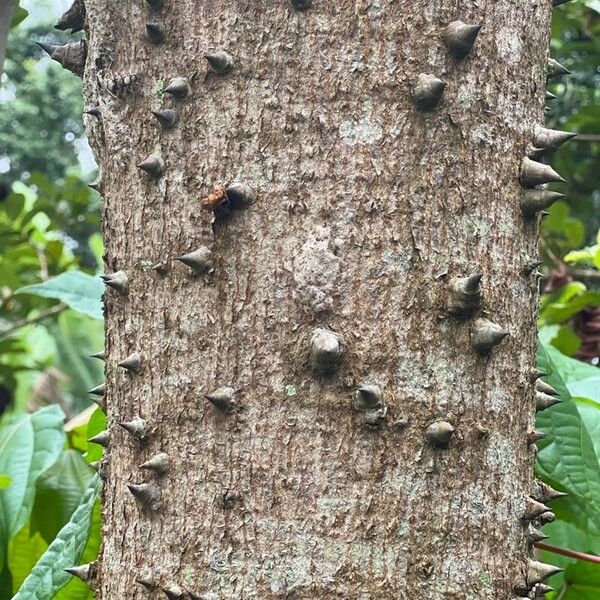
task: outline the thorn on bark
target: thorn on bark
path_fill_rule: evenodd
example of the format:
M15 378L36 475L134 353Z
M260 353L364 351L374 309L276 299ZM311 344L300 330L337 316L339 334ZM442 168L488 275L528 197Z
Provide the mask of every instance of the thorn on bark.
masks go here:
M141 585L149 591L153 591L157 586L156 582L152 578L149 574L145 574L135 579L136 583Z
M155 44L160 44L165 41L166 37L166 33L164 27L160 23L154 22L147 22L145 28L146 36L149 41Z
M174 77L164 89L164 92L169 94L179 99L186 98L184 97L188 96L191 90L188 82L185 78L179 77Z
M375 410L384 407L384 396L383 389L378 385L362 384L356 391L354 395L353 404L354 409L361 411Z
M104 431L92 437L87 440L88 442L97 444L104 447L108 446L110 442L110 434L108 431Z
M527 575L526 579L528 588L531 588L537 584L542 582L546 579L564 570L555 566L530 559L528 560Z
M531 521L537 518L544 513L550 510L547 506L542 503L537 501L531 497L527 497L525 501L525 509L523 514L521 518L524 521Z
M90 390L88 393L92 395L102 397L105 395L106 389L106 385L107 384L103 383L99 385Z
M536 402L536 411L540 412L553 406L562 401L559 397L549 395L542 392L536 392L535 396Z
M192 252L176 257L176 260L180 261L198 274L204 274L208 273L214 269L212 258L212 252L207 246L201 246L200 248Z
M158 475L162 475L166 474L169 470L169 458L167 454L163 452L161 452L150 458L150 459L139 465L139 468L152 471Z
M544 189L528 189L524 191L521 200L521 208L523 215L527 218L532 218L539 212L549 207L557 200L565 196L564 194ZM542 265L541 260L537 266Z
M222 50L221 50L214 53L205 55L208 64L211 71L218 75L224 75L230 72L234 67L234 61L230 54Z
M147 436L147 425L144 419L136 415L131 421L125 422L120 422L117 424L126 431L133 437L138 440L144 440Z
M121 270L111 274L101 276L105 284L115 290L122 294L127 294L128 290L128 279L126 273Z
M62 45L55 45L38 42L37 43L51 58L59 63L64 68L81 77L83 76L87 54L87 44L85 40Z
M448 309L449 313L455 316L467 316L473 313L481 303L481 289L480 284L483 274L478 273L467 277L453 279L450 283L450 291L448 303Z
M535 597L539 600L545 599L545 594L555 591L554 588L544 583L538 583L534 588Z
M541 526L551 523L555 521L555 515L552 511L548 511L543 513L538 517L538 520Z
M446 86L445 82L433 75L422 73L418 75L417 80L412 90L413 98L418 107L422 110L429 110L435 107L440 101Z
M103 351L90 355L90 358L94 358L105 361L105 353L106 352Z
M208 394L203 395L217 409L223 412L230 412L235 406L235 389L227 386L219 388Z
M237 210L244 209L256 202L257 196L256 191L246 184L241 182L234 182L227 186L225 191L229 205L232 210Z
M176 124L177 120L177 114L175 110L169 109L163 110L152 110L151 112L157 120L162 129L171 129Z
M532 493L533 497L534 497L541 502L547 502L568 496L568 494L556 490L549 485L541 481L536 480L534 484L534 489Z
M549 375L549 373L541 369L535 368L531 370L530 377L530 382L534 382L541 377L543 377ZM536 268L540 265L535 265L532 270Z
M71 35L82 30L85 24L86 13L83 0L74 0L74 1L70 8L64 13L56 24L54 28L64 31L71 29Z
M99 118L101 117L101 112L99 107L97 106L92 106L85 109L83 113Z
M521 178L520 176L521 185L526 188L532 188L538 185L553 182L566 182L551 166L534 161L527 157L524 157L521 164Z
M461 58L469 54L474 44L482 25L469 25L459 20L450 23L445 29L443 38L446 45L455 56Z
M559 62L552 58L548 60L546 72L548 79L565 75L569 75L572 73L562 65Z
M533 430L528 433L527 440L529 445L534 444L538 441L545 438L548 434L535 430Z
M153 484L143 483L138 485L132 484L127 485L128 489L136 499L138 501L143 505L153 510L156 510L158 506L159 493L158 488Z
M478 318L472 324L470 332L470 341L473 348L479 353L483 354L489 352L493 347L501 342L509 333L500 326L485 318Z
M551 395L558 395L557 390L551 386L540 379L535 380L535 389L540 392Z
M141 366L141 357L138 352L134 352L117 364L119 366L131 372L135 373L139 373Z
M572 139L577 136L577 134L558 130L550 129L537 126L534 132L533 141L535 146L546 150L551 149L555 149L559 147L564 143Z
M144 171L154 178L156 179L160 178L163 174L165 169L165 164L161 157L157 155L151 155L137 165L138 168Z
M536 543L548 538L544 533L537 529L530 523L527 529L526 535L529 543L532 544Z
M430 424L427 428L425 434L426 440L431 446L441 448L447 448L449 444L455 429L450 423L444 420L438 420Z
M318 373L326 374L330 374L334 372L338 369L341 362L344 350L343 341L339 335L329 330L320 328L314 330L310 343L310 360L313 370Z
M64 571L78 578L85 583L89 585L93 577L95 564L94 562L89 563L64 569Z

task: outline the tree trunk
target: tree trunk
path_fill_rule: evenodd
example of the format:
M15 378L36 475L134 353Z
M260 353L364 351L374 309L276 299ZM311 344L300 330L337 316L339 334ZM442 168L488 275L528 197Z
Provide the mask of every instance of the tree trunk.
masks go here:
M534 422L535 314L538 284L528 265L536 256L537 220L522 217L519 166L543 114L550 1L488 0L458 3L453 0L395 1L317 0L303 11L277 0L148 3L86 0L88 47L85 81L86 104L99 106L101 117L87 117L87 130L101 168L107 273L125 271L128 286L113 276L106 293L106 407L111 433L104 469L104 540L96 579L98 600L148 598L151 582L171 598L236 599L503 599L526 594L523 583L530 549L521 517L532 485L534 452L526 437ZM456 19L483 26L470 53L450 52L443 38L446 26ZM483 317L511 333L489 351L472 346ZM456 279L483 273L481 303L477 305L476 278L471 279L471 293L449 295ZM447 83L437 106L424 81L419 74L431 74ZM116 425L140 416L147 424L142 441ZM137 468L159 452L168 454L168 472ZM163 90L177 76L188 80L191 92L184 98ZM116 364L137 351L142 362L125 371ZM180 261L176 257L204 248L204 252ZM256 192L256 202L240 187L236 181ZM458 300L465 314L449 315Z

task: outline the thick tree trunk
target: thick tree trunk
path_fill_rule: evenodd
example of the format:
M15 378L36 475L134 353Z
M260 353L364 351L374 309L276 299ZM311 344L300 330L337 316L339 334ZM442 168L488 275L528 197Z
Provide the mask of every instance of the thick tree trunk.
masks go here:
M111 435L104 472L104 541L98 569L98 599L148 598L148 591L135 578L146 578L177 597L177 588L205 599L457 599L508 598L524 578L529 550L521 517L532 483L533 452L526 439L533 424L536 282L525 266L536 257L537 221L522 218L519 166L543 113L550 1L490 0L315 1L308 10L296 10L283 0L172 2L157 10L141 1L86 0L89 45L84 88L88 105L99 105L101 118L88 117L88 132L101 166L107 272L126 271L129 291L106 290L106 403ZM481 305L471 319L448 316L448 287L452 279L483 272ZM331 329L344 339L340 369L326 376L312 369L308 350L315 328ZM211 212L200 199L236 180L256 189L258 201L241 210ZM463 59L451 55L443 41L444 28L455 19L483 25L472 51ZM468 339L475 317L485 317L507 329L511 335L485 355L475 351ZM438 106L423 111L410 93L420 73L436 75L447 83ZM198 275L175 258L204 246L212 250L213 272ZM224 412L203 397L223 385L235 388L235 409ZM209 71L205 54L221 50L233 56L234 68L223 76ZM154 510L135 499L126 486L145 482L155 485L159 495ZM447 448L426 435L428 425L441 418L455 428ZM139 442L115 424L139 416L147 422L147 440ZM161 476L137 466L162 451L169 456L169 472ZM361 385L380 386L385 407L361 411L374 396L354 396ZM162 91L173 77L186 77L192 93L182 100ZM153 153L162 157L165 174L155 178L135 166ZM176 126L163 130L150 110L177 110ZM116 364L135 351L142 356L138 373L126 372ZM144 35L147 21L164 27L165 42L155 44Z

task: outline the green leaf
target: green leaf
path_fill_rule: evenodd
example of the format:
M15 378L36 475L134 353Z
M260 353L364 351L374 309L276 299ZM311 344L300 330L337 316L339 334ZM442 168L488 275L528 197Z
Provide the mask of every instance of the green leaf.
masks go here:
M537 428L546 433L547 437L538 443L538 453L537 470L547 481L572 495L569 499L573 514L577 516L580 522L583 518L593 525L595 529L600 530L600 467L591 436L569 392L558 368L551 358L557 350L540 344L538 354L538 362L541 369L550 374L543 379L557 390L562 401L558 404L537 414Z
M99 478L95 476L84 496L82 503L73 514L70 520L61 531L38 562L12 600L49 600L70 581L72 576L64 571L64 569L80 564L80 560L88 542L92 522L93 510L99 489Z
M89 486L94 473L83 459L79 452L72 450L65 450L56 463L42 474L38 479L36 486L36 495L31 517L31 533L39 532L48 543L52 541L60 530L69 519L81 501L82 495Z
M107 420L105 415L101 409L97 408L92 415L87 426L87 440L101 432L106 430L107 426ZM86 462L90 463L101 459L104 453L103 447L97 444L92 443L88 445L88 449L85 456Z
M86 564L96 560L98 556L101 539L101 528L102 524L100 502L96 501L93 508L92 519L87 543L79 562L81 564ZM64 587L54 596L52 600L94 600L94 594L85 583L74 576L69 583Z
M15 27L25 19L29 15L28 11L17 4L14 9L10 27L12 28Z
M564 354L568 356L574 355L579 349L581 345L581 341L579 337L569 325L562 325L558 330L556 335L552 341L552 345Z
M42 283L24 286L14 293L23 293L36 295L41 297L58 299L74 309L97 319L103 319L102 300L103 284L97 277L93 277L80 271L73 270L65 272L58 276Z
M31 534L28 522L12 539L9 545L8 554L8 565L12 578L12 592L15 593L48 547L48 543L43 539L39 533Z
M34 499L36 481L40 474L54 463L60 454L65 442L65 435L63 429L64 414L58 406L54 405L40 409L32 415L23 415L7 425L0 430L0 471L11 478L11 486L0 491L0 565L4 564L7 544L11 537L19 531L29 518Z

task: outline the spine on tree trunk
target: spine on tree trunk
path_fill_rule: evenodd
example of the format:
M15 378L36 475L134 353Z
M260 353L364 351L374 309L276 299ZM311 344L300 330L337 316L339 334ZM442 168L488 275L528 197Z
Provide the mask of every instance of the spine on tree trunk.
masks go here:
M563 178L541 161L544 154L572 136L541 127L547 78L568 72L545 54L551 7L564 1L482 0L457 10L455 2L381 3L306 1L202 2L78 0L57 26L86 30L87 42L43 48L67 68L84 77L88 134L101 168L104 203L106 341L106 382L90 392L108 415L109 429L89 441L106 447L106 458L95 467L103 479L104 542L98 563L69 570L95 588L98 599L162 597L173 599L332 598L519 598L548 591L545 580L559 570L534 559L532 545L545 537L537 528L555 518L547 504L561 494L532 479L535 444L543 435L534 429L534 411L550 409L559 399L535 368L536 246L539 213L561 195L544 187Z

